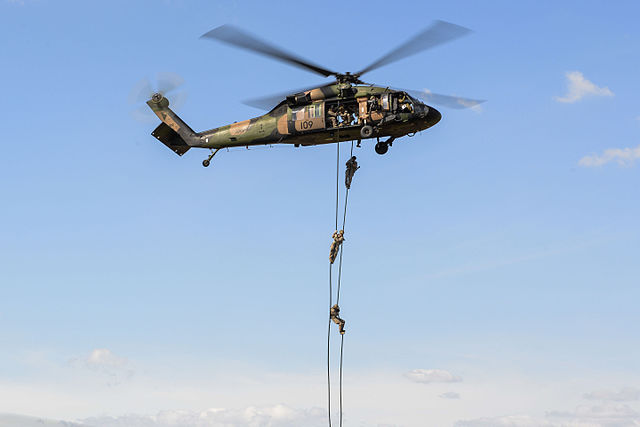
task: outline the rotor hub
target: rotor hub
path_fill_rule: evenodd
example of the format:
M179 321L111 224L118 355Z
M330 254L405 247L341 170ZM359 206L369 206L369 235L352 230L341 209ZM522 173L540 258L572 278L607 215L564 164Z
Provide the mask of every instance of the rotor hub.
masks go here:
M349 72L347 72L343 74L341 73L336 73L335 76L337 80L337 82L341 84L345 83L358 84L363 84L363 82L359 79L359 75L357 74L352 74Z
M157 92L153 94L151 98L152 102L156 103L160 103L164 97L162 93L158 92Z

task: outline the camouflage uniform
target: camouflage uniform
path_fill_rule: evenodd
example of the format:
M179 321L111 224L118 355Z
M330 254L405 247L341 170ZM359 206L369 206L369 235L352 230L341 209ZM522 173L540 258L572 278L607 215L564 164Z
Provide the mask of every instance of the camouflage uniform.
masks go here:
M403 94L399 97L398 102L400 105L400 112L413 112L413 108L410 102L407 98L406 95Z
M342 120L341 126L345 126L350 125L352 120L351 113L347 108L341 105L338 110L338 114L339 114Z
M341 335L344 335L345 331L344 327L346 322L341 318L339 317L340 309L337 303L330 309L330 316L331 320L339 326L339 331Z
M330 256L329 254L330 263L332 264L334 263L337 256L340 245L342 244L345 239L344 238L344 231L342 230L338 230L340 231L335 231L332 236L334 240L331 245L330 250Z
M328 119L330 124L330 127L334 128L338 126L337 114L335 110L333 108L329 108L327 112Z
M352 156L346 163L345 181L345 185L347 189L350 189L353 177L356 171L360 168L356 160L356 156Z
M346 112L346 125L351 125L355 119L355 115L354 114L349 108L345 108Z
M369 110L371 111L375 111L379 110L379 104L378 100L375 96L371 96L369 99Z

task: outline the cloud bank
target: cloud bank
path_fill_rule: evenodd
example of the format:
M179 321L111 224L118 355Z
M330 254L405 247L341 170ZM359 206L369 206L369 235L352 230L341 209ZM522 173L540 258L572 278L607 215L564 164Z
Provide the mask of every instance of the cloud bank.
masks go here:
M587 96L603 96L610 97L614 96L613 92L607 87L599 87L590 81L586 79L582 73L578 71L573 71L565 73L567 80L567 92L565 96L561 97L553 97L556 101L564 103L573 103L578 101Z
M633 166L638 159L640 159L640 144L636 147L632 148L615 148L607 149L600 155L594 155L586 156L580 159L579 165L585 167L596 167L604 165L611 162L616 162L621 166L628 167Z
M129 365L129 361L125 358L118 356L108 349L104 348L102 349L95 349L87 356L82 358L78 358L70 360L70 365L77 368L86 369L99 374L107 378L107 384L111 386L120 384L124 381L133 378L134 372Z
M285 405L280 404L275 406L259 407L252 406L242 409L210 409L200 412L180 410L160 412L156 415L128 415L116 417L92 417L81 421L92 427L211 427L297 427L301 426L310 427L323 427L327 424L326 410L319 408L304 410L295 409Z
M583 395L584 398L590 400L595 400L610 401L615 402L636 401L640 400L640 389L635 388L631 387L626 387L617 391L603 390L587 393Z
M5 427L91 427L86 425L65 421L50 420L44 418L10 414L0 414L0 426Z
M455 392L446 392L439 395L440 398L449 399L460 399L460 394Z
M456 376L445 370L435 369L415 369L410 371L405 374L404 373L405 377L415 382L428 384L429 383L450 383L463 381L461 377Z
M617 403L621 401L638 400L640 390L633 388L624 388L616 392L608 391L598 391L585 394L584 398L590 400L601 400L601 403L580 405L572 411L549 411L544 416L514 415L481 418L457 421L453 427L625 427L640 426L640 413L626 404Z
M510 415L512 416L492 417L488 417L469 420L463 420L455 423L454 427L554 427L554 425L549 423L549 422L524 415Z

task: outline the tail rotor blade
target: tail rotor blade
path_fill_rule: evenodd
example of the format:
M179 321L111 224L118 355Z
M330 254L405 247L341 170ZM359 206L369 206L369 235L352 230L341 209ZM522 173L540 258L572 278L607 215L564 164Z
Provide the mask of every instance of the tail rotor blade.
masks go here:
M175 73L163 72L157 74L157 91L165 95L175 90L183 85L184 81L181 76Z
M188 93L185 91L180 91L173 93L170 99L171 108L176 111L179 111L185 104L188 98Z
M132 118L136 121L140 123L147 124L154 124L157 120L157 116L151 111L147 105L143 105L135 109L130 112Z
M145 78L135 84L130 93L128 99L129 104L136 104L148 100L154 92L153 88L149 79Z
M134 85L128 97L128 102L133 105L130 114L134 120L143 123L148 124L157 122L157 117L151 110L146 103L154 94L158 92L165 96L169 99L172 109L177 111L186 101L187 97L187 93L182 87L184 84L184 79L176 73L163 72L157 74L156 78L153 82L146 78L141 80Z

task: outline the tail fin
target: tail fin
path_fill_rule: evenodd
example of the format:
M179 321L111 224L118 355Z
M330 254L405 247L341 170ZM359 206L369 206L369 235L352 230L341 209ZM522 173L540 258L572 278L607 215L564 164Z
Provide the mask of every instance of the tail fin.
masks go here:
M149 106L162 122L151 134L177 154L181 156L189 150L193 146L197 146L199 142L197 134L169 108L169 100L160 94L154 94L151 100L146 102Z

